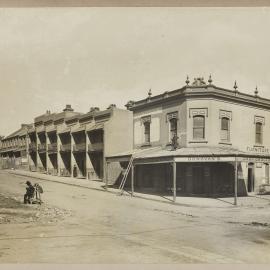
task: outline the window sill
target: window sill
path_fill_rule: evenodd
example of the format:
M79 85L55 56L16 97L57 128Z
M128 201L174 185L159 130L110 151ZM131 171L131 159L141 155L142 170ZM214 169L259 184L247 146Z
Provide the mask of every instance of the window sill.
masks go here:
M232 143L230 142L219 142L219 144L228 145L232 145Z
M140 146L143 147L147 147L151 146L151 143L144 143Z
M208 141L206 140L193 140L191 141L187 142L189 143L208 143Z

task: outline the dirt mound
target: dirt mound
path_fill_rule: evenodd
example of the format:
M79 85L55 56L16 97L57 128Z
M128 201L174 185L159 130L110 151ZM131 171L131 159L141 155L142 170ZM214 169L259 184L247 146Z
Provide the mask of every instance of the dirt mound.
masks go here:
M0 224L17 223L15 224L22 223L31 223L35 222L42 223L54 223L64 219L66 217L72 215L71 211L61 209L43 204L41 205L26 205L21 202L18 198L14 197L13 198L0 194Z

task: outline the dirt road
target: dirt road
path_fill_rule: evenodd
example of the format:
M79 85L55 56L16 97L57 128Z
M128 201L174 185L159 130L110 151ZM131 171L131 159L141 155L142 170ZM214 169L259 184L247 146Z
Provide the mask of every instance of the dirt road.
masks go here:
M39 182L43 187L45 191L43 198L45 203L41 206L35 205L24 206L21 202L25 189L26 177L10 175L4 171L0 171L0 262L5 263L239 263L270 263L270 201L263 207L235 207L231 206L220 208L210 207L191 207L167 204L122 196L94 190L41 180L27 179L33 182Z

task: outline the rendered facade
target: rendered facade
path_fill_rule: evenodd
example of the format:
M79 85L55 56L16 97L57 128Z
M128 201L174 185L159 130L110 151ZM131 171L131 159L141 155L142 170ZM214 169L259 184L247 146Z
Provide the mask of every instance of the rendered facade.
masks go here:
M236 191L238 195L245 195L249 192L257 191L262 184L269 184L270 142L270 100L259 97L257 89L254 95L249 95L238 92L236 83L233 91L214 86L210 77L207 84L202 78L195 78L191 85L188 78L185 87L152 97L150 91L147 98L136 102L132 101L128 102L127 108L133 112L134 142L134 150L129 152L107 157L108 168L112 162L121 161L124 167L132 157L133 159L131 171L127 184L134 191L146 190L150 192L157 192L167 194L173 193L174 197L178 195L193 195L208 196L231 195ZM117 181L112 179L108 182Z

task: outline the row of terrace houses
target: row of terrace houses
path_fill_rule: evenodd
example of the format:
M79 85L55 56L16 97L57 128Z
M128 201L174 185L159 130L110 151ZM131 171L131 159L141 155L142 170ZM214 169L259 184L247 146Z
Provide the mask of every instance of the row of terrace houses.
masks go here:
M187 77L186 85L178 89L153 96L150 89L147 97L138 101L130 101L126 104L127 110L119 109L112 105L106 110L100 111L93 107L87 114L74 112L69 105L60 113L47 113L34 119L34 124L25 126L27 130L25 134L25 154L30 170L35 170L61 176L68 176L92 179L101 179L108 185L119 185L126 175L125 188L129 188L131 192L138 191L163 194L172 194L174 199L179 195L213 196L226 195L246 195L250 192L258 191L262 185L269 185L270 143L270 100L260 97L257 88L252 96L239 91L236 82L233 90L221 88L214 85L210 75L208 82L201 78L194 78L192 84ZM1 157L16 157L17 150L11 147L18 138L16 133L2 139Z
M48 111L44 114L35 118L33 125L23 125L21 129L2 140L1 156L8 161L6 167L19 168L26 168L32 171L42 172L53 175L92 179L103 179L104 175L104 161L105 155L109 155L117 153L121 149L124 151L132 148L132 139L125 139L132 135L132 112L125 110L118 109L115 105L110 105L107 110L100 111L97 107L91 108L89 112L85 114L74 112L70 105L66 105L66 108L60 113L52 113ZM115 142L119 140L121 142L117 147ZM127 129L125 133L121 131ZM130 123L130 128L127 124Z

